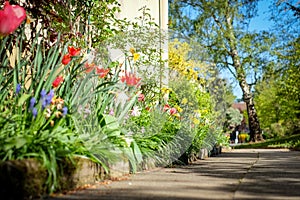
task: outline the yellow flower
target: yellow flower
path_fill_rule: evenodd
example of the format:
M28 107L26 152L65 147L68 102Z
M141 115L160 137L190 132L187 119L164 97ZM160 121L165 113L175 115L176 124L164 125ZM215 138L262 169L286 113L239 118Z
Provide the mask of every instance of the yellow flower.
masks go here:
M183 111L183 110L180 106L176 105L174 106L179 113Z
M135 49L132 47L128 50L133 54L135 53Z
M60 111L56 111L55 114L56 118L61 118L59 117L63 116L61 112Z
M173 115L178 119L180 119L180 115L181 114L177 113Z
M199 123L200 125L200 122L197 118L193 118L192 120L194 124L198 125Z
M51 117L51 110L48 108L47 107L45 114L46 119L47 119Z
M161 89L161 90L163 94L168 93L170 93L170 89L164 87L162 88Z
M183 104L183 105L187 103L188 102L187 98L183 98L181 104Z
M133 53L133 60L136 61L140 58L140 54L136 53Z

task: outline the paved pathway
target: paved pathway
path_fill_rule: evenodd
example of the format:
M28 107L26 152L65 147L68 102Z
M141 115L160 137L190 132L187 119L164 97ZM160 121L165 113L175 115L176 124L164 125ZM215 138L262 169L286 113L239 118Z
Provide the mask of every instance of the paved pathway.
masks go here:
M282 200L295 199L300 199L300 152L296 151L261 149L257 150L251 149L232 150L232 151L223 153L216 157L211 157L204 160L200 160L191 165L178 168L164 168L136 174L131 176L126 180L118 181L114 181L109 184L99 184L87 189L79 191L62 196L57 196L49 199L54 200L76 199L85 200L101 199L120 200L181 200L228 199L232 200L249 199L278 199Z

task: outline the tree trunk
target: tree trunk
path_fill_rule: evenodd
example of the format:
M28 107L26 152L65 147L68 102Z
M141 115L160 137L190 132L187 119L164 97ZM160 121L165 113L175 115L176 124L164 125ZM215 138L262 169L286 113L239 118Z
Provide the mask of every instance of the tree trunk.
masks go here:
M242 90L243 94L243 99L247 106L247 110L248 118L250 133L250 141L254 142L262 140L262 138L260 126L256 110L254 106L253 96L251 92L250 87L246 80L246 74L241 64L239 54L238 56L237 43L237 39L234 34L234 31L232 25L232 21L231 17L227 14L226 19L227 24L226 25L228 33L227 39L229 43L230 50L230 55L233 61L233 67L235 68L236 72L236 77Z
M246 81L239 80L240 86L243 92L243 99L246 104L247 107L248 121L250 132L250 141L254 142L263 140L261 133L260 125L257 114L254 104L253 97L252 93L250 92L250 88Z

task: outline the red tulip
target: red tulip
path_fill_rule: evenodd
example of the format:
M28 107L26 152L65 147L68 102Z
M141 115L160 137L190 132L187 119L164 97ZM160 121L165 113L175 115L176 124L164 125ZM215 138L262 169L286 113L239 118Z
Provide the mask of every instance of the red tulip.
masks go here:
M80 53L81 48L80 50L80 48L76 48L72 46L70 46L68 47L68 51L71 57L72 56L78 56Z
M14 32L26 18L26 12L23 7L16 5L10 5L9 1L5 1L4 8L3 10L0 10L0 36L5 36L10 34Z
M54 88L58 87L63 81L64 80L62 76L58 76L53 82L52 85Z
M141 79L141 78L136 77L135 75L130 73L126 73L125 76L121 77L121 82L125 82L128 86L134 86L138 85Z
M62 64L66 65L71 61L71 57L70 54L66 54L66 56L65 54L62 60Z
M98 74L100 78L103 78L109 73L110 69L106 69L97 67L96 72L96 74Z

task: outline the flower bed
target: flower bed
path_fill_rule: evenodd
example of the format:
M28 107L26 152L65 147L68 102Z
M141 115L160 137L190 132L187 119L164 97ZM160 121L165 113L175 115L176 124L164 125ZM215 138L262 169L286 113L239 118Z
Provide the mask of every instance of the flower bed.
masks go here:
M6 3L0 15L14 18L15 25L6 30L1 28L0 49L0 151L1 167L5 173L1 174L1 193L8 195L17 190L19 195L29 198L33 195L41 195L68 189L108 178L114 179L122 175L157 166L166 166L182 157L186 164L193 160L201 148L211 147L221 136L219 129L214 122L216 115L213 109L209 93L194 80L181 76L170 77L169 85L162 85L162 80L165 73L160 48L161 37L160 30L153 23L147 9L143 9L142 23L123 23L128 30L112 31L120 34L109 35L106 28L100 27L107 35L102 37L98 35L100 30L91 33L81 29L83 36L88 38L97 36L94 46L86 46L87 41L82 42L84 37L74 37L73 30L67 33L64 31L47 34L32 30L31 34L25 33L24 23L20 26L24 29L16 29L25 18L18 21L13 13L15 8L23 10L20 6L12 6ZM109 47L121 50L121 59L112 60L107 51ZM9 25L0 20L0 27L5 27ZM111 6L100 4L109 10ZM75 1L74 9L79 2ZM60 27L58 22L54 28ZM42 25L41 30L47 30Z

